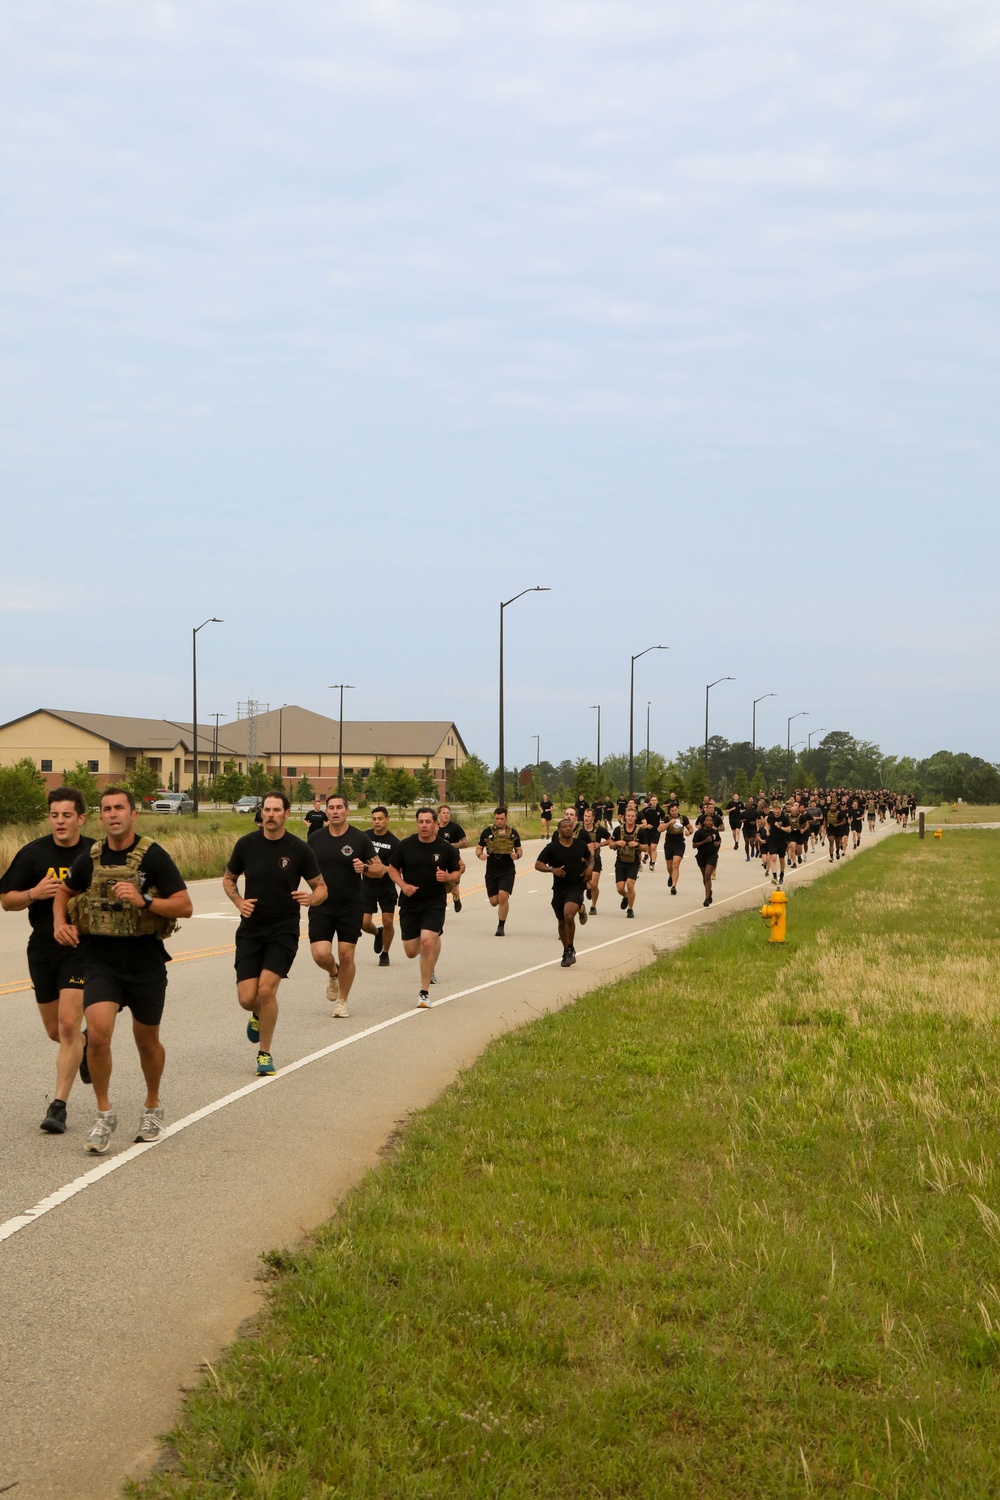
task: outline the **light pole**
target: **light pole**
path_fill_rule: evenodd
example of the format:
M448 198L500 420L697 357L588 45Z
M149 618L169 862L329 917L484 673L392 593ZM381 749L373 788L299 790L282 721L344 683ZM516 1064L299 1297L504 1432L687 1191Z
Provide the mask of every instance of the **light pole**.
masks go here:
M198 768L198 735L197 712L197 634L209 623L224 623L219 618L211 617L200 625L192 629L192 687L193 709L192 726L193 770L193 816L199 816Z
M590 709L596 709L597 713L597 748L596 771L596 778L600 778L601 754L601 704L590 705Z
M634 788L634 662L654 650L670 650L669 646L655 645L649 647L642 651L631 656L630 671L629 755L629 796L633 796Z
M788 718L787 722L786 757L787 755L786 768L786 790L791 777L791 756L790 725L794 720L801 716L808 716L808 711L799 711L799 713L793 715Z
M818 734L824 732L824 728L820 728L813 731L810 731L807 736L807 753L811 753L811 739L813 733Z
M499 739L499 754L498 767L499 787L498 805L502 805L505 801L504 731L504 610L511 604L529 592L551 592L550 586L535 586L524 589L518 594L500 604L499 657L499 713L498 717Z
M283 708L290 705L286 704L282 704L279 709L279 775L281 776L282 786L284 789L283 745Z
M353 690L356 685L341 683L329 685L330 690L339 689L339 720L338 743L338 769L337 790L342 796L343 786L343 696L345 690Z
M210 764L210 776L214 779L218 774L218 739L219 721L222 716L222 712L215 712L209 715L215 719L215 725L213 739L213 743L212 758Z
M647 795L648 793L649 763L650 759L650 720L651 700L647 700L646 744L645 769L645 780L647 784Z
M530 737L535 738L536 744L536 760L535 764L537 773L540 763L540 734L536 734Z
M756 768L756 704L766 699L778 695L774 692L770 692L759 697L753 700L752 755L752 765L751 780L755 774Z
M709 693L712 688L722 681L737 680L731 676L724 676L707 685L705 692L705 729L704 752L704 766L706 779L708 775L708 751L709 729Z

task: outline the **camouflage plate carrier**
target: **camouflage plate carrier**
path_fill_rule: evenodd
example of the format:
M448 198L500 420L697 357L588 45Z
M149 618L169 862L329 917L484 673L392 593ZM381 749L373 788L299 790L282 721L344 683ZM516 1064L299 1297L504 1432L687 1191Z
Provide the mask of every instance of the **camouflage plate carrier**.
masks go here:
M514 845L509 831L502 832L494 831L487 835L486 848L489 855L495 856L512 855Z
M81 934L120 937L147 935L162 938L170 936L177 928L177 921L125 903L115 898L114 889L115 884L125 881L139 888L138 871L143 858L154 842L144 835L129 852L124 865L107 866L100 863L106 843L102 840L94 843L90 851L94 864L90 888L70 898L68 905L68 918ZM149 886L144 894L157 896L155 887Z

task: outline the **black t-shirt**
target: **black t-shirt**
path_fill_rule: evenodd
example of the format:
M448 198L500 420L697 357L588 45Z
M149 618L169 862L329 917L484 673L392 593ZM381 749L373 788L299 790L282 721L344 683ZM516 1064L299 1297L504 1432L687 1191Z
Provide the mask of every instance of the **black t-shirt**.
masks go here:
M717 809L711 814L714 827L718 829L724 827L724 821L723 814ZM695 827L699 828L703 826L708 815L704 810L695 818Z
M353 869L353 859L359 859L366 864L376 857L375 846L367 833L349 824L342 834L336 835L328 828L319 830L309 838L308 847L314 853L328 893L326 906L350 906L360 902L363 877Z
M653 832L657 832L662 822L666 820L665 810L660 805L654 806L648 804L642 809L641 818Z
M578 886L584 882L584 874L589 865L590 859L589 845L576 836L567 848L557 837L545 846L539 856L539 860L550 867L562 868L565 872L562 876L553 874L554 888Z
M96 934L86 938L87 955L86 964L96 961L124 976L145 972L161 967L170 958L161 939L148 934L125 937ZM172 858L162 846L154 842L145 852L136 873L138 888L143 892L152 886L159 897L168 897L186 889L186 885ZM73 862L66 880L67 887L74 892L84 892L91 886L95 862L88 846L87 852L79 854ZM105 842L99 863L104 867L125 866L130 852L138 841L138 834L125 850L112 850Z
M721 844L721 836L718 829L714 824L704 823L696 829L692 839L692 846L700 859L705 862L711 862L717 858L717 854Z
M487 852L487 871L491 873L508 870L514 866L514 857L512 852L494 852L493 846L496 839L508 837L513 850L521 847L521 839L516 830L510 827L502 831L491 825L482 831L477 844Z
M461 826L451 820L447 825L438 828L438 836L450 845L456 845L462 842L466 836L465 831Z
M624 816L629 800L625 795L618 798L617 805L617 811L619 818Z
M399 838L387 828L385 832L379 835L373 828L366 831L379 860L385 866L386 874L381 877L364 877L377 886L380 882L391 881L388 872L389 865L396 865L396 855L400 842Z
M416 885L417 890L411 897L400 891L400 912L421 909L431 905L446 903L447 887L437 880L437 870L442 869L451 873L458 873L461 861L457 849L439 837L429 842L422 842L416 833L399 842L393 866L401 875L406 884Z
M638 852L636 847L639 842L640 826L637 818L635 828L630 831L622 824L615 826L613 833L614 841L627 840L631 844L632 848L615 848L616 861L626 864L637 863L639 858Z
M551 799L544 797L540 800L540 813L543 818L550 818L554 804Z
M589 830L582 826L577 832L577 838L588 845L592 844L595 846L593 852L596 856L600 851L600 845L611 837L610 830L602 824L595 823L594 827Z
M73 864L79 855L89 850L95 840L82 835L77 844L67 847L58 845L50 833L28 843L18 851L0 882L0 893L28 891L45 878L53 878L65 881ZM53 899L32 901L27 908L31 932L28 945L29 951L36 952L42 949L66 952L55 941L53 933Z
M306 836L307 840L315 833L324 828L327 824L327 818L324 811L317 809L311 809L305 814L304 821L307 826L307 832Z
M244 875L244 897L257 900L251 918L242 918L240 928L257 934L273 929L297 932L300 924L300 907L291 897L302 881L315 879L320 873L316 857L307 842L285 831L279 839L268 839L261 830L238 838L228 861L228 873L235 878Z

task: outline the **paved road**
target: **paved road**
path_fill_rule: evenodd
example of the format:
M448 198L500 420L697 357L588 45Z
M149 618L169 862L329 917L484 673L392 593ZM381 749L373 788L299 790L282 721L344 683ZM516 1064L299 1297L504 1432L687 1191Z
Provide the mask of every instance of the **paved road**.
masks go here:
M398 1122L436 1097L502 1031L562 1005L683 941L693 926L759 902L764 891L760 868L724 846L713 907L705 911L694 859L686 857L678 897L669 897L661 867L640 877L635 921L625 921L607 872L599 912L578 935L578 966L562 970L547 878L532 870L539 844L532 842L521 864L505 939L494 938L495 916L482 891L482 866L470 856L462 914L448 917L433 1010L415 1010L419 975L396 946L390 969L379 969L368 940L362 939L350 1020L335 1022L305 944L282 992L274 1079L254 1080L254 1057L235 998L231 949L235 917L216 880L194 885L195 917L175 936L163 1036L168 1055L163 1098L174 1133L153 1147L131 1145L142 1099L141 1080L127 1025L119 1022L113 1095L121 1121L113 1152L99 1160L82 1151L93 1112L93 1094L78 1084L69 1105L70 1131L59 1138L38 1130L52 1084L54 1050L38 1024L23 957L28 924L21 913L0 917L0 1050L5 1074L0 1102L4 1166L0 1187L0 1284L4 1288L0 1344L0 1492L16 1482L16 1500L112 1500L124 1476L142 1473L156 1458L159 1437L176 1416L179 1389L191 1384L259 1304L258 1257L266 1249L289 1244L324 1219L371 1165ZM795 887L830 868L823 853L787 879L793 932Z

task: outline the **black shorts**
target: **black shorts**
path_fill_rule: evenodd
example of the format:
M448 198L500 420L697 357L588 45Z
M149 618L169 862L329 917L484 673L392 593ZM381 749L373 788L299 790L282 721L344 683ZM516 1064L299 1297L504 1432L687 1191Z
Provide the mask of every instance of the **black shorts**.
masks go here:
M37 1004L46 1004L58 1000L60 992L65 989L76 989L82 991L84 986L84 948L61 948L56 954L28 953L28 965L29 973Z
M143 1025L153 1027L159 1026L164 1008L167 980L166 967L150 969L150 972L125 978L104 967L88 963L83 992L84 1010L92 1004L109 1001L117 1004L119 1011L126 1007L130 1009L134 1020Z
M668 834L665 839L664 848L664 855L667 860L684 856L686 849L686 843L683 835L674 835Z
M784 857L787 851L788 839L787 835L771 832L767 839L767 853L773 855Z
M739 828L741 827L741 820L739 815L731 815L729 817L729 824L731 831L735 832Z
M640 872L640 860L629 863L623 863L616 858L615 869L615 882L619 883L624 881L637 879Z
M600 874L603 869L602 859L600 853L596 852L593 857L592 873L596 874Z
M706 851L697 850L695 855L697 863L701 869L717 867L718 861L718 851L714 848Z
M327 902L318 907L310 909L308 915L308 934L310 943L337 942L353 945L357 943L361 933L362 905L356 902L349 905L334 904Z
M493 897L501 892L512 893L515 881L515 870L513 868L492 874L488 870L485 877L485 886L488 897Z
M859 818L857 819L852 819L850 826L852 831L856 833L861 833L863 826L863 820Z
M256 934L237 930L236 936L235 969L238 982L259 978L265 969L281 978L287 977L298 950L298 933Z
M648 828L640 831L639 836L639 845L658 846L660 842L661 834L659 830L653 830Z
M362 901L361 910L363 914L372 915L379 909L383 912L395 912L398 900L398 890L391 878L386 876L375 880L364 879L362 889Z
M401 939L405 941L418 940L422 931L431 931L439 934L443 932L446 909L444 900L420 908L405 910L401 907L399 917Z
M585 889L582 883L577 884L571 883L563 885L554 884L551 902L552 908L558 919L563 919L564 909L567 904L584 905Z

